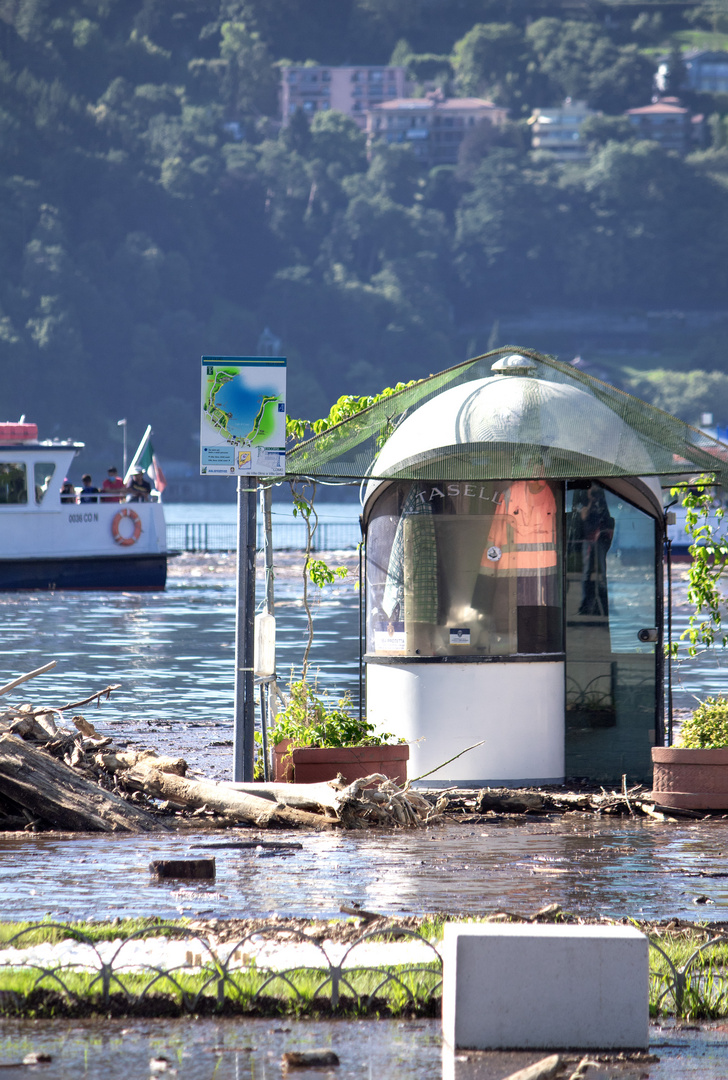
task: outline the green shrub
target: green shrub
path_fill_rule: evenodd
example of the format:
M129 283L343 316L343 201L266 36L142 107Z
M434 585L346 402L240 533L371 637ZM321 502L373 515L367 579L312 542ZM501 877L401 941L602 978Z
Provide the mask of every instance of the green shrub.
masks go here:
M377 734L375 727L362 718L352 715L353 705L348 691L334 706L325 691L319 691L314 684L303 679L290 682L288 703L285 708L277 714L271 736L272 745L289 738L296 747L317 747L370 746L381 745L396 741L392 734Z
M717 698L709 697L705 699L682 726L680 746L684 748L696 749L709 748L721 748L728 747L728 700L721 696Z

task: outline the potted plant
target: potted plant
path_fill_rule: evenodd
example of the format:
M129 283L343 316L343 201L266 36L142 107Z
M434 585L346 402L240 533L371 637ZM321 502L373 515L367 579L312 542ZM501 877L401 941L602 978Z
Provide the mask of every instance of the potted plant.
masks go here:
M653 771L653 799L662 806L698 810L728 810L728 699L721 697L707 697L682 726L680 744L672 747L656 747L652 749Z
M392 742L393 735L377 734L372 725L352 714L352 703L348 693L332 706L325 691L320 693L314 684L303 678L290 682L288 700L284 709L277 714L271 736L274 752L274 781L312 783L330 780L341 774L347 782L375 773L381 773L402 784L406 781L409 747L406 743Z
M302 602L307 620L307 637L299 679L291 678L287 695L279 695L285 707L276 714L269 736L273 751L273 775L276 782L297 782L310 783L330 780L341 774L348 782L377 772L405 784L409 749L407 743L393 742L395 736L380 733L364 719L355 716L350 694L346 693L334 706L325 692L319 692L315 681L309 677L309 658L313 640L313 619L309 597L309 582L321 589L348 574L346 567L333 568L323 560L311 557L319 518L314 505L316 483L291 483L295 517L301 515L306 527L306 545L302 569Z

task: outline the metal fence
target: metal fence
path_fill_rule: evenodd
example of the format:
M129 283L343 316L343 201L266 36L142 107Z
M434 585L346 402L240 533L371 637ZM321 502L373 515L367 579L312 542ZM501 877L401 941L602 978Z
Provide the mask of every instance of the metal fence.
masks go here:
M393 925L372 930L339 947L328 941L318 942L303 931L274 924L258 927L222 944L189 927L176 924L160 924L111 941L99 941L67 924L39 923L25 927L0 947L0 1016L60 1011L73 1012L113 1006L117 1014L159 1014L160 999L179 1013L222 1011L249 1012L292 1009L325 1001L334 1013L353 1008L358 1012L386 1000L391 1010L430 1011L442 992L442 960L434 945L416 932ZM414 963L373 963L364 956L359 964L356 954L375 941L385 945L393 940L418 942L423 959ZM286 965L285 951L294 954Z
M355 1010L359 1015L371 1008L432 1014L438 1008L442 993L442 959L434 943L420 934L395 924L376 927L343 944L313 940L311 933L274 923L261 925L223 944L184 924L160 924L102 942L67 924L45 922L27 925L0 946L0 1016L74 1013L96 1008L137 1015L160 1015L164 1008L175 1013L297 1011L326 1002L333 1013ZM674 940L668 955L666 940L651 938L650 1005L653 1011L695 1018L715 1018L728 1015L728 934L720 933L697 945L680 961ZM414 961L404 962L396 947L405 941L420 946ZM386 961L380 951L376 960L366 948L374 943L391 951Z
M237 526L233 523L188 523L184 524L166 524L167 547L169 551L210 552L237 551ZM318 551L344 550L356 548L361 539L359 524L351 522L326 522L318 525L313 540L312 549ZM273 523L273 547L277 550L304 550L306 546L306 528L303 522ZM257 547L262 548L264 540L263 522L257 522Z

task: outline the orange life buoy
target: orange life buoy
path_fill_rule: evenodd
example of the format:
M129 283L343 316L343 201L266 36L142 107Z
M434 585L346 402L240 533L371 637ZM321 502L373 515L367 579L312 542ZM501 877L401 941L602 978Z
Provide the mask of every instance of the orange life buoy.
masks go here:
M112 522L111 528L114 541L122 546L129 546L134 544L138 540L142 530L141 520L136 512L131 509L125 508L118 511ZM133 533L129 536L124 536L120 530L120 526L123 519L129 519L133 524Z

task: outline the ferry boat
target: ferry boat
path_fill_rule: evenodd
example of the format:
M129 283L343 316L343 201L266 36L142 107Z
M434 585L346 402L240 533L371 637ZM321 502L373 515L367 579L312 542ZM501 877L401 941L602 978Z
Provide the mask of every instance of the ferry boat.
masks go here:
M0 422L0 590L51 589L156 590L165 588L167 558L166 533L163 507L155 485L146 501L130 501L125 491L84 496L66 481L72 461L85 444L79 442L52 440L38 441L37 424ZM141 460L144 439L131 464Z

